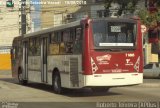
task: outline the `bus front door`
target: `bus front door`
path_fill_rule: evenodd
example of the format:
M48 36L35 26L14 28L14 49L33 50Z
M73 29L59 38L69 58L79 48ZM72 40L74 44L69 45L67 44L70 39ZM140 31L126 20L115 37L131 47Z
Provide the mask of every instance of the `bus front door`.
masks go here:
M47 41L48 43L47 39L49 38L42 38L41 44L42 42L41 47L41 56L42 64L41 67L42 65L41 78L42 82L47 83Z

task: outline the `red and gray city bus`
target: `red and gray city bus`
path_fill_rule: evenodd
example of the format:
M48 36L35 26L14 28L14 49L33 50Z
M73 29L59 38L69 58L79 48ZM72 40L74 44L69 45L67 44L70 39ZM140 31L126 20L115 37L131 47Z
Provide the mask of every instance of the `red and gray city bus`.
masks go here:
M61 88L70 88L75 89L89 87L95 90L107 90L112 87L118 86L122 86L139 84L143 82L143 60L141 26L139 19L125 18L115 18L93 19L86 18L81 20L55 27L27 34L22 37L18 41L16 37L13 43L12 55L18 54L15 45L20 47L18 58L20 59L20 62L14 62L18 60L12 56L12 66L14 73L22 84L27 84L28 81L41 83L48 84L53 86L53 90L57 93L61 93L63 89Z

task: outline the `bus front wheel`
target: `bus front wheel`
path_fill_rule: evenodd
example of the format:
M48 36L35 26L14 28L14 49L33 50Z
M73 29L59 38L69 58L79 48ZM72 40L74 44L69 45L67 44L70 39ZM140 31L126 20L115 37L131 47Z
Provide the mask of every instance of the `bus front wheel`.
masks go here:
M53 89L55 93L60 94L62 93L61 81L60 76L58 73L56 73L52 75L52 83Z
M18 77L19 83L23 85L27 85L28 81L27 80L23 80L22 70L20 68L18 72Z

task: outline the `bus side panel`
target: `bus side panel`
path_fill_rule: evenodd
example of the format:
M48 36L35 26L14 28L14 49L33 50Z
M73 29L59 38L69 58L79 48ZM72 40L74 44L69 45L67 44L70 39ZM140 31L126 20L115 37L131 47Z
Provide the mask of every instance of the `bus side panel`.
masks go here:
M52 71L53 73L55 69L59 69L57 70L61 73L64 72L65 69L63 65L63 61L65 60L65 56L63 55L50 55L49 57L48 55L47 62L48 76L48 83L52 85ZM67 83L69 78L67 77L65 77L65 83ZM63 79L62 76L62 74L60 74L61 79ZM66 85L68 84L62 84L62 86ZM62 80L61 82L63 83Z
M84 86L82 71L82 55L80 54L76 55L66 55L65 60L65 62L67 62L70 64L64 64L65 66L65 72L69 72L69 78L70 76L69 81L69 88L80 88Z
M48 83L51 84L52 84L52 73L55 68L57 68L59 70L61 79L61 86L67 88L79 88L84 86L84 82L82 81L84 81L82 73L82 56L80 55L56 55L54 56L49 56L48 59Z
M41 57L39 56L29 56L28 59L28 77L29 81L38 82L40 83L41 81Z

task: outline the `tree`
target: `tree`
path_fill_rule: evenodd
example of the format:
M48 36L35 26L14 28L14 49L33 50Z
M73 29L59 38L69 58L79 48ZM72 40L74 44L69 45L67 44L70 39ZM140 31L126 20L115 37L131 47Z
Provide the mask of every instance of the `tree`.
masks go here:
M160 0L147 0L148 2L146 6L146 9L141 10L138 12L138 16L140 17L142 24L146 25L148 29L148 39L150 40L148 40L151 44L152 42L152 53L158 53L160 51L159 47L160 49ZM160 59L160 52L159 54L159 61ZM155 49L157 50L154 50Z
M138 0L105 0L105 9L108 10L110 9L108 8L110 8L112 3L118 3L120 8L118 10L118 15L121 16L123 12L124 14L126 11L132 13L135 11L137 3L138 3Z
M150 7L149 7L145 9L143 9L138 12L138 16L140 17L142 23L148 27L149 28L156 27L160 26L159 21L160 23L160 1L159 0L155 1L156 5L155 9L156 7L155 11L151 10L153 11L150 11ZM151 8L153 8L152 6Z
M138 13L139 18L140 16L141 21L144 25L149 26L153 19L152 18L149 14L149 12L145 9L141 9Z

